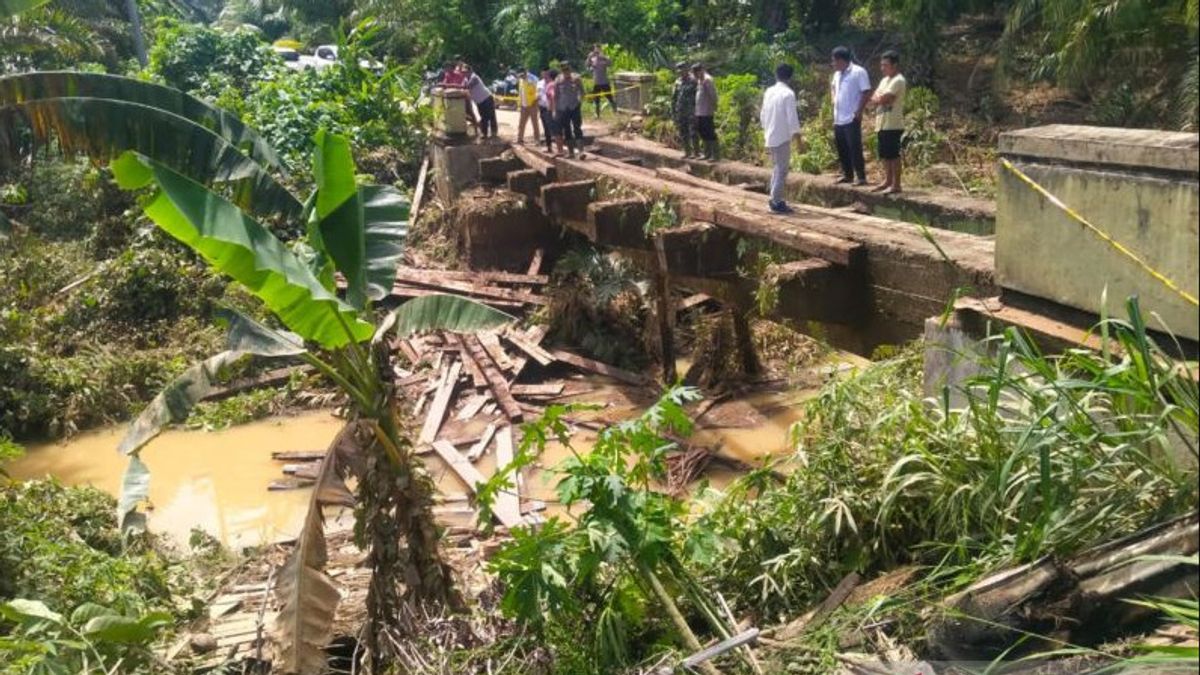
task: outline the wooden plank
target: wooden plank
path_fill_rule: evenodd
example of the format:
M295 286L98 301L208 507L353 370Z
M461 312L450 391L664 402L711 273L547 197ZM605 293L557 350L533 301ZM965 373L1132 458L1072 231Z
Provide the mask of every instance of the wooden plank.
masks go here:
M504 332L503 336L506 340L538 362L540 365L545 366L554 362L554 356L538 345L528 340L518 332L510 329Z
M487 386L487 381L477 364L471 359L464 354L463 359L465 368L472 379L473 385L477 388L482 388ZM465 349L462 339L459 335L455 333L447 332L447 336L451 345L457 349L462 353Z
M489 270L436 270L405 267L401 266L396 269L410 273L416 273L435 280L445 279L459 281L500 283L518 285L544 285L549 283L549 276L535 273L523 274Z
M660 230L652 236L655 254L652 260L653 276L656 288L655 296L656 320L659 336L660 358L663 382L669 386L677 380L674 341L674 331L675 311L672 306L669 274L663 236Z
M537 248L534 253L527 271L527 275L539 275L540 273L544 257L544 248Z
M681 666L686 669L698 666L725 653L756 641L760 632L758 628L751 628L741 633L731 637L688 657L682 661Z
M420 359L420 356L413 347L410 341L406 339L402 339L397 341L394 345L408 360L411 365L416 366Z
M510 489L503 489L497 493L494 506L496 511L503 510L511 514L515 514L518 520L521 516L521 477L518 472L512 475ZM511 426L506 426L496 434L496 464L498 472L514 462L514 446Z
M523 421L523 414L519 406L511 394L507 382L495 364L491 359L483 345L475 335L467 335L462 339L466 350L465 354L472 358L483 373L496 402L510 422L517 423Z
M414 270L398 269L396 275L397 285L424 287L444 291L448 290L479 297L511 302L519 302L540 305L548 305L548 299L544 296L526 291L448 279L438 279L427 270Z
M417 180L412 204L410 212L409 224L412 226L417 222L424 199L425 189L430 162L429 154L425 153L423 161L420 168Z
M438 440L431 445L438 454L463 481L471 491L475 492L476 486L486 481L485 477L475 468L471 462L452 445L444 441ZM521 523L521 515L518 509L515 513L507 508L502 508L498 500L493 511L499 521L507 527L515 527Z
M587 371L607 376L627 384L636 385L642 385L647 384L647 380L643 376L563 350L553 350L552 353L556 359Z
M460 372L462 368L462 361L455 360L449 368L439 387L431 405L418 439L419 444L431 443L436 437L445 418L447 409L458 382Z
M561 382L556 383L534 384L522 384L512 385L509 389L514 396L557 396L563 393L565 385Z
M414 298L448 294L443 290L410 286L403 283L396 283L392 290L391 295L398 298ZM526 303L518 301L512 301L483 297L477 297L473 299L491 306L506 308L522 308Z
M314 480L303 480L292 478L290 479L281 479L270 482L267 487L267 491L283 491L299 489L310 487L314 484Z
M297 462L318 461L324 458L326 454L325 450L317 451L277 451L271 453L272 459L280 461Z
M493 332L483 332L475 335L481 343L494 363L502 370L513 371L515 365L513 360L505 351L500 342L498 335Z
M470 448L466 454L469 461L474 462L478 460L482 455L495 434L497 427L495 423L489 423L478 441Z
M471 397L464 405L456 417L460 421L466 421L476 416L487 402L489 398L489 394L476 394Z
M678 308L679 311L685 311L704 303L713 300L712 296L704 293L696 293L685 298L679 303Z

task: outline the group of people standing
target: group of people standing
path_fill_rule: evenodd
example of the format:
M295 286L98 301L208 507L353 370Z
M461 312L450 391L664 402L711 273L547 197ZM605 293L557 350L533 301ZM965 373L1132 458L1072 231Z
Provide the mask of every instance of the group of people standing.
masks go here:
M718 160L718 141L715 122L718 95L714 80L702 63L690 64L681 62L676 64L678 75L672 95L672 115L676 123L686 158L701 158L712 161Z
M867 70L854 63L850 49L839 47L833 50L831 64L834 70L830 83L834 122L833 134L842 174L837 183L867 184L863 147L862 120L867 109L874 109L879 156L884 168L884 180L873 191L893 194L901 192L901 142L904 130L903 102L907 83L900 71L900 56L894 51L885 52L880 59L880 68L884 77L873 91ZM714 80L703 64L679 63L672 98L672 113L686 158L718 159L718 142L714 120L718 97ZM776 84L764 91L760 117L765 144L773 166L769 206L776 213L790 212L785 199L786 176L790 167L793 137L800 143L801 130L792 81L795 69L787 63L776 68Z
M516 69L517 85L516 97L519 114L517 143L525 143L526 128L531 127L535 142L545 142L547 151L574 157L582 148L582 107L587 97L583 81L568 62L560 62L557 68L547 68L536 74L527 68ZM498 131L495 96L466 62L449 62L443 67L442 86L465 89L468 93L467 117L476 127L481 138L495 137ZM616 103L608 72L612 62L597 43L586 59L585 66L591 71L593 82L592 97L597 118L601 111L601 99L606 99L615 113ZM478 117L472 109L472 104L478 109Z

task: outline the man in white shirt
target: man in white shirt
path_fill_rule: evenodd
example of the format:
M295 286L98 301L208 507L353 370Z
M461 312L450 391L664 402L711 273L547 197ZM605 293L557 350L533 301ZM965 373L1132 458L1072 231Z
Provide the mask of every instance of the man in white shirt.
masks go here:
M776 84L766 90L763 97L760 119L764 134L764 140L773 165L770 193L769 209L775 213L788 213L793 210L786 204L786 180L790 166L792 138L800 133L801 129L798 117L795 94L790 84L794 71L792 66L785 63L776 68Z
M868 95L872 88L869 75L865 69L853 63L849 48L839 46L832 51L832 64L834 71L831 80L831 91L833 107L835 143L843 175L837 182L867 185L863 151L861 126L863 111L869 99Z

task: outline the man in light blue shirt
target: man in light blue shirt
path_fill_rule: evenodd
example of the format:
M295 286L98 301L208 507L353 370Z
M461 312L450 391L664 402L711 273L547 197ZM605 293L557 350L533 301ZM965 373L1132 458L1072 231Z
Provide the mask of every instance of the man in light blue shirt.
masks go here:
M867 185L862 140L862 116L872 88L869 75L865 69L853 63L852 54L848 48L840 46L832 51L832 64L834 71L831 80L831 92L833 107L835 143L843 175L837 182Z
M786 204L786 181L790 164L792 139L800 133L801 129L797 111L795 94L790 84L794 71L792 66L785 63L776 68L776 84L764 91L760 120L764 134L764 141L773 164L769 205L770 211L777 213L788 213L793 210Z

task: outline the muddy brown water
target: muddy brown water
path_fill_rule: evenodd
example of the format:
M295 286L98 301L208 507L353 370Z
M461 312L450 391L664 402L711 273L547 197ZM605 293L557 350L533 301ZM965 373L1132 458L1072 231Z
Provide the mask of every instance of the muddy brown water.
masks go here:
M151 471L149 526L183 545L193 528L202 528L233 549L291 538L300 528L310 490L267 491L268 484L282 477L282 463L271 458L272 451L323 450L339 430L343 422L325 410L265 420L215 432L179 429L165 432L144 448L142 456ZM702 418L703 425L690 440L713 449L724 456L754 464L767 457L789 452L788 429L802 416L801 402L817 390L813 388L758 392L716 405ZM29 446L27 454L6 468L14 479L28 479L52 476L71 486L89 484L116 495L127 460L115 450L125 429L123 425L78 435L64 442ZM580 378L595 388L573 400L600 404L597 410L578 413L577 418L617 423L638 414L648 402L637 391L613 386L597 378ZM524 498L545 502L547 513L562 513L556 502L554 467L571 454L569 449L554 442L546 448L537 465L522 477ZM468 524L471 519L464 502L469 487L433 454L424 458L440 492L449 498L441 518L452 524ZM734 480L739 473L720 463L710 464L703 477L719 489ZM575 452L588 452L595 433L579 428L571 443ZM490 451L475 464L482 474L489 477L495 471L495 455ZM487 420L471 420L463 430L483 429Z

